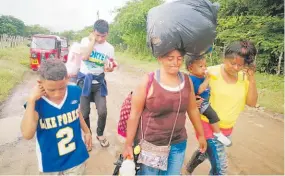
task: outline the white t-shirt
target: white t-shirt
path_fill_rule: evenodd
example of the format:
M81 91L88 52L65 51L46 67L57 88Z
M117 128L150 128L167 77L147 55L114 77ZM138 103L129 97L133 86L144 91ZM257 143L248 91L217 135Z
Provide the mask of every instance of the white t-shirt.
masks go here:
M109 61L106 59L113 58L114 60L114 48L111 44L106 41L104 43L100 44L96 43L94 46L94 49L90 55L89 59L87 60L83 60L81 61L80 72L84 74L90 74L99 75L104 72L104 65ZM88 37L86 37L81 40L81 46L84 47L88 47L89 41ZM92 83L98 83L97 81L93 80Z

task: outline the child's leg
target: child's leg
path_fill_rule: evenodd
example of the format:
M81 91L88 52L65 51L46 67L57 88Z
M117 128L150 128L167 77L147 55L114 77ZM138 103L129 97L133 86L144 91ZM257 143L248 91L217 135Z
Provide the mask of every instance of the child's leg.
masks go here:
M86 162L83 163L70 169L66 170L62 172L62 175L85 175L86 169Z
M201 112L203 115L207 117L210 123L210 124L214 124L220 121L220 120L217 114L213 108L212 108L210 104L208 104L207 108L201 107L206 110L202 111L204 112ZM218 130L220 131L219 128Z
M39 175L57 175L58 176L63 174L60 172L39 172Z
M221 133L218 123L220 121L218 116L214 109L213 109L210 104L204 112L203 111L203 115L204 115L208 118L212 128L214 136L218 138L216 139L225 145L228 146L232 145L231 144L231 141L225 136Z
M219 127L218 122L216 123L210 124L214 133L220 133L221 132Z

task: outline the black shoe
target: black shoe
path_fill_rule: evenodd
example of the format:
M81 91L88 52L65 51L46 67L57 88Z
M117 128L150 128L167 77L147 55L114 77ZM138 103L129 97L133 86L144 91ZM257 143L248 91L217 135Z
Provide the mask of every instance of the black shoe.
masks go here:
M202 153L198 150L194 152L190 160L187 164L186 169L190 175L191 174L192 174L195 168L204 161L205 161L206 157L207 159L207 155L206 153Z

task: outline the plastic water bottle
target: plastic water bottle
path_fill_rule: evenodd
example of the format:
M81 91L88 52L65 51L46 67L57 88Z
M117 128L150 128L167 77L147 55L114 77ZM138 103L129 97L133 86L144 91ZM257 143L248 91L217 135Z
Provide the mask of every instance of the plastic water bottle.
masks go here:
M125 160L124 160L119 171L119 175L122 176L135 176L136 172L135 167L136 167L134 161L131 159L127 159Z

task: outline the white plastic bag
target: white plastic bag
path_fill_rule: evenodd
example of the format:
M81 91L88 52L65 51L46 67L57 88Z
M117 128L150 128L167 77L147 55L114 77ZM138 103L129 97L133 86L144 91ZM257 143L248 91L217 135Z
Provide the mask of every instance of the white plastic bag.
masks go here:
M75 44L74 42L70 48L68 56L68 59L66 65L67 71L69 76L76 76L79 71L81 62L81 54L80 56L81 45L79 43L75 42Z

